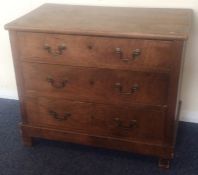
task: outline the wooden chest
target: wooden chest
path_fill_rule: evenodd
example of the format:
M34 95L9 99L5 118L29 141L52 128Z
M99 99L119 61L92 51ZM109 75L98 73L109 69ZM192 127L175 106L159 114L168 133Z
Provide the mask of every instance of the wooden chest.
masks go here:
M44 5L24 16L8 24L4 27L9 30L19 96L22 114L22 120L21 127L23 140L25 145L32 145L32 138L41 138L71 142L140 153L159 157L159 166L169 168L169 161L173 156L175 139L181 103L179 99L184 46L189 34L192 10L184 9L156 9L80 6L45 4Z

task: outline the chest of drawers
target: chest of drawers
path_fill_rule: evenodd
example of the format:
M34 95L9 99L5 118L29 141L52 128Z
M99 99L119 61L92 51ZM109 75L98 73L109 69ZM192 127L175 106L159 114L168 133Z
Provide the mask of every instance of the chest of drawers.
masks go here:
M14 63L19 97L21 106L22 116L21 128L24 145L32 145L32 138L41 138L64 141L134 152L159 157L159 167L169 168L169 160L173 158L174 146L181 103L179 99L183 59L183 52L185 48L185 42L189 34L191 15L191 10L183 9L153 9L105 7L78 6L46 4L5 26L9 31Z

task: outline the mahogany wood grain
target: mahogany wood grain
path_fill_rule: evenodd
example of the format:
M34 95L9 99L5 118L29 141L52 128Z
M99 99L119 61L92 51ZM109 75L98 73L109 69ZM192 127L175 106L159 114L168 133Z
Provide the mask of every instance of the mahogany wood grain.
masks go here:
M59 64L69 65L73 66L100 67L119 69L137 69L135 70L142 69L164 70L169 71L172 67L173 60L172 57L173 42L164 40L160 41L153 40L131 39L116 38L85 36L65 35L49 34L21 32L18 35L19 39L20 51L20 56L22 60L42 63ZM61 54L56 54L56 53L61 45L63 45L66 47ZM50 52L43 47L47 45L51 48ZM139 50L139 55L134 55L136 50ZM120 49L120 54L116 52L116 49Z
M181 81L182 75L182 70L183 65L182 63L184 46L184 42L179 41L175 41L175 43L173 47L174 49L173 56L174 54L174 64L173 62L174 69L171 70L170 75L170 79L168 93L168 104L170 105L168 111L168 113L166 121L166 133L165 137L166 139L166 143L171 146L173 146L175 142L175 138L176 138L174 133L176 132L176 128L179 118L177 116L180 111L176 109L179 109L180 95L179 96L181 89L181 82L179 85L179 81Z
M85 101L102 103L115 104L131 104L138 103L154 105L167 105L167 100L169 80L169 76L165 74L145 72L138 72L124 71L104 69L90 68L74 67L66 66L52 65L29 63L22 63L23 71L24 82L26 95L31 95L64 98ZM49 82L47 78L51 78L53 82ZM131 90L137 86L137 90ZM121 91L120 86L122 89Z
M165 145L162 146L157 144L148 144L144 142L132 141L127 140L123 139L109 137L97 136L91 134L85 134L77 132L73 132L57 129L51 129L53 128L35 126L22 124L21 127L23 133L27 133L27 136L30 138L34 137L35 138L41 138L53 140L64 141L75 143L80 143L84 145L89 145L97 147L102 147L111 149L115 149L124 151L128 151L142 154L155 156L162 157L165 159L171 159L172 157L171 158L172 149L171 149Z
M84 133L88 134L91 133L94 135L111 137L124 139L129 140L133 140L146 142L152 144L163 144L164 129L164 122L166 114L166 108L157 109L141 106L123 107L112 105L107 105L81 102L64 100L52 99L40 97L38 98L26 98L26 104L28 119L28 124L35 126L40 126L69 131Z
M85 35L110 36L121 37L143 38L162 39L178 39L183 40L187 39L190 31L191 22L192 18L192 10L190 9L146 8L119 7L85 6L72 5L54 4L44 4L44 5L22 17L6 25L5 28L11 30L36 32L59 33Z
M41 138L64 141L133 152L159 157L159 167L169 168L170 159L173 159L177 127L179 118L179 113L181 106L180 97L182 74L186 41L190 32L192 16L192 10L186 9L171 9L103 7L79 6L67 5L46 4L5 26L9 31L18 91L20 101L22 120L21 128L24 145L31 146L34 138Z
M26 115L26 110L24 106L24 84L22 74L22 70L21 65L22 67L19 57L20 57L19 52L18 45L18 41L17 32L15 31L10 31L9 34L10 41L12 52L14 67L14 68L16 79L17 88L19 100L20 106L21 116L24 124L27 120Z

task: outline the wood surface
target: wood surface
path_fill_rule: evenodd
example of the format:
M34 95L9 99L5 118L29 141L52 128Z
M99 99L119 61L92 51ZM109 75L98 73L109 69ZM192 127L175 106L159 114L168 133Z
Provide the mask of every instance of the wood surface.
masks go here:
M42 138L70 142L134 152L159 157L159 167L169 168L169 161L173 158L175 141L181 103L179 96L180 92L186 40L189 35L192 11L187 9L157 9L135 8L107 7L75 6L67 5L46 4L9 24L4 27L9 30L18 90L22 115L22 122L21 126L23 142L26 146L31 146L34 138Z
M151 108L141 105L129 107L114 105L98 104L67 100L52 98L47 98L41 97L37 98L26 98L26 105L28 113L28 121L29 125L46 127L68 131L90 134L98 136L103 136L123 139L128 140L141 141L150 144L159 144L163 145L164 127L164 122L166 114L166 108ZM54 115L51 114L53 111Z
M24 16L6 25L5 28L10 30L31 31L38 32L61 33L71 34L88 35L131 37L139 38L176 39L180 39L184 40L188 38L190 27L191 22L192 10L188 9L171 9L163 8L165 9L153 8L142 8L120 7L104 7L68 5L56 4L44 4L44 5Z
M55 65L42 64L30 63L22 63L25 89L27 89L23 92L27 95L34 96L34 95L38 96L55 97L60 98L73 99L83 101L113 104L117 104L128 105L136 103L151 105L155 105L160 106L167 105L168 88L169 82L169 78L168 74L158 73L142 72L104 69L75 67ZM137 90L132 90L135 85L138 85ZM119 83L122 89L121 89L115 85ZM48 79L49 78L53 79L53 82L49 82ZM63 85L64 81L66 83Z
M115 149L124 151L128 151L142 154L146 155L162 157L162 158L170 160L172 157L172 151L174 151L170 148L167 148L166 145L160 146L162 145L154 144L148 144L144 142L132 141L117 138L109 137L97 136L90 134L85 134L77 132L71 132L58 129L55 129L44 127L35 126L22 124L21 127L22 133L23 133L27 134L24 136L25 141L30 141L29 143L25 142L29 147L32 143L32 139L29 138L42 138L51 140L64 141L86 145L91 145L91 146L107 148L111 149Z
M154 40L134 39L119 38L101 37L87 36L65 35L50 34L36 33L18 32L19 40L21 59L25 61L29 61L42 63L59 64L75 66L96 67L100 67L119 69L127 69L131 70L134 69L138 69L162 71L169 71L171 67L173 62L172 57L173 41L158 41ZM58 46L65 44L66 49L60 54L55 54L58 50ZM52 48L50 54L44 47L46 44ZM140 50L140 55L134 56L133 55L136 49ZM117 47L121 49L120 54L116 52Z

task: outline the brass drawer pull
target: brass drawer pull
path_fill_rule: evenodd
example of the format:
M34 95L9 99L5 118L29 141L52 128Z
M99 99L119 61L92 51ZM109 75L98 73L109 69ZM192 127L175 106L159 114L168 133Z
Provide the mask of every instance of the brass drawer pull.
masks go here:
M130 60L127 58L123 58L123 54L124 56L122 49L121 48L117 48L115 49L116 53L117 55L118 53L120 60L121 60L125 62L128 62ZM141 50L139 49L135 49L134 51L133 49L132 56L132 60L134 60L138 58L139 58L139 57L141 54Z
M117 55L119 55L120 60L127 62L130 61L128 59L124 59L123 56L123 50L122 52L121 48L116 48L115 50Z
M49 115L50 115L54 118L58 120L62 120L60 121L64 120L67 120L71 115L71 113L65 112L63 116L61 116L56 112L52 110L49 111Z
M139 49L135 49L132 53L132 58L135 59L139 58L139 57L141 54L141 50Z
M56 88L60 89L65 87L67 82L69 81L67 80L57 81L55 80L51 77L47 77L47 81L55 88Z
M121 49L122 48L116 48L115 50L117 55L118 53L120 56L121 57L123 53Z
M126 129L136 128L137 126L137 120L130 120L128 125L124 125L120 118L116 117L118 118L114 118L115 123L116 121L117 127L118 127Z
M44 49L48 51L47 52L54 56L57 56L62 55L64 50L66 50L66 48L65 44L62 44L58 46L57 50L53 51L53 49L51 48L52 47L47 44L44 44Z
M130 95L136 92L137 92L138 89L139 91L139 85L138 84L134 84L131 88L130 92L123 92L123 85L122 87L121 83L115 83L115 88L118 89L119 93L123 95Z

